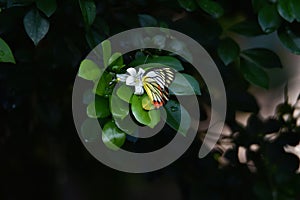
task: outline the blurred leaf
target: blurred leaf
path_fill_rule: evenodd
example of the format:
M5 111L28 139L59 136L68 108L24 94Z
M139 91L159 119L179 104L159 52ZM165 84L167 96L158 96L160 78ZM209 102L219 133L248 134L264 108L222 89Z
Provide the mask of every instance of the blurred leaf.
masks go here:
M14 57L10 48L6 42L1 38L0 39L0 62L4 62L13 63L15 64L16 63Z
M123 101L115 95L111 95L110 98L110 109L112 114L114 118L118 118L123 119L129 115L129 105L128 103Z
M44 38L48 31L50 25L47 19L43 18L40 14L38 10L34 9L32 9L26 14L23 21L26 32L31 39L34 43L36 45Z
M57 7L56 0L36 0L36 4L39 10L40 10L48 17L49 17L56 11Z
M112 82L113 76L113 75L107 72L103 72L102 76L101 76L99 81L96 86L95 84L94 92L100 96L106 96L111 94L112 92L112 88L110 84L111 80Z
M109 104L109 100L110 99L99 96L96 96L95 101L90 103L87 107L87 113L88 117L93 118L104 118L109 116L110 114Z
M156 109L148 111L148 114L151 122L147 125L151 128L154 128L160 121L160 110L157 110Z
M294 21L295 17L293 13L293 7L292 0L278 0L277 7L278 12L280 15L282 17L287 21L291 23L292 22Z
M265 33L269 33L273 32L279 28L281 24L281 19L278 13L275 5L266 5L259 11L258 16L258 20L260 25L262 29Z
M173 81L169 87L170 93L176 95L201 95L201 93L198 81L193 77L187 74L181 73L176 73L174 81Z
M94 125L98 122L94 119L87 118L82 124L81 127L81 134L85 142L93 142L97 140L99 136L100 133L98 127Z
M81 10L84 22L87 26L91 26L93 23L95 19L96 15L96 6L94 1L92 0L79 0L79 3Z
M109 40L104 40L101 44L102 48L103 56L104 67L107 67L109 62L109 60L111 56L111 44Z
M131 98L133 94L133 92L132 88L126 85L122 85L118 88L116 93L119 98L128 103L129 103Z
M81 62L78 74L78 76L84 78L84 79L93 81L97 80L100 76L101 71L97 64L92 61L93 60L86 59Z
M185 9L187 11L191 12L196 10L197 8L197 3L193 0L177 0L181 7Z
M239 34L250 37L253 36L257 36L263 34L263 33L259 25L256 21L246 20L241 22L240 22L232 26L229 30L230 30Z
M239 46L233 39L229 38L226 38L222 40L221 41L218 48L218 54L220 58L221 58L225 65L227 65L234 61L239 55L240 51L240 47Z
M136 120L140 123L145 125L149 125L151 122L151 120L149 116L148 111L144 110L142 106L142 96L133 95L132 98L131 106L132 112Z
M266 72L260 67L254 63L245 59L241 58L240 65L241 70L245 79L252 84L263 88L268 89L269 85L269 78Z
M292 3L291 7L292 7L293 14L295 17L298 23L299 21L300 23L300 1L298 0L291 0L291 5Z
M108 66L123 66L123 58L121 53L117 52L115 53L109 58L108 62Z
M135 122L131 119L130 115L129 115L124 118L125 119L121 119L113 118L115 119L115 123L117 127L125 133L131 135L132 135L138 131L138 127Z
M255 49L250 49L242 51L242 54L246 56L249 60L259 66L266 68L282 68L282 65L280 60L277 54L270 50L262 48L253 48Z
M105 145L109 148L113 150L118 150L124 143L126 138L126 134L121 131L115 124L115 123L111 121L109 122L108 122L104 125L102 133L102 140Z
M140 25L143 27L153 27L157 26L158 23L157 20L153 17L149 15L145 14L141 14L139 15L138 16Z
M197 0L197 2L201 9L211 15L212 17L217 18L221 17L224 13L224 10L220 4L214 1L210 0Z
M133 67L145 64L156 63L160 63L158 64L164 65L168 67L170 67L178 71L184 70L184 69L180 61L177 59L173 57L169 56L163 56L151 57L141 56L132 61L129 65L129 66L133 66Z
M177 101L171 100L165 105L165 107L167 115L167 121L166 119L167 124L175 130L177 131L184 136L186 136L187 133L191 123L191 119L189 114L184 107L180 105Z
M296 54L300 54L300 35L292 30L289 26L282 26L278 31L277 33L280 40L285 47L289 49L292 53Z

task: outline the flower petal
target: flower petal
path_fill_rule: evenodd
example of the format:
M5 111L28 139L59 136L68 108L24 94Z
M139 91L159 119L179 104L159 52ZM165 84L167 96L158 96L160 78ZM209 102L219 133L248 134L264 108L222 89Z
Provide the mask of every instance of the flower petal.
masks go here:
M132 68L128 68L127 71L130 75L131 76L136 76L136 69Z
M129 75L125 74L117 74L117 77L119 81L124 82L125 82L127 78Z
M126 85L133 86L137 85L136 84L135 79L136 78L132 76L128 76L126 80Z
M144 75L145 71L144 69L140 68L139 67L138 75L137 73L138 77L142 77Z
M135 90L134 94L138 95L142 95L144 92L144 90L142 86L135 86Z

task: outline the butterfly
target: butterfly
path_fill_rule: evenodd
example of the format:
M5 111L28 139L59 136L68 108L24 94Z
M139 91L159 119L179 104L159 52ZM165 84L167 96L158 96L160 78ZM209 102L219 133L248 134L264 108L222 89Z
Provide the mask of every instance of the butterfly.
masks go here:
M168 96L169 96L168 88L175 79L175 71L169 67L164 67L162 68L153 68L146 71L140 67L138 72L133 68L128 68L127 71L130 74L117 74L117 79L122 82L126 82L126 85L133 86L136 88L134 94L138 95L142 95L145 90L152 103L157 109L162 106L169 100Z
M168 88L174 80L175 78L175 74L173 69L166 67L164 68L158 68L152 69L143 76L142 79L143 87L151 101L153 105L157 108L158 108L164 105L169 99L169 95Z

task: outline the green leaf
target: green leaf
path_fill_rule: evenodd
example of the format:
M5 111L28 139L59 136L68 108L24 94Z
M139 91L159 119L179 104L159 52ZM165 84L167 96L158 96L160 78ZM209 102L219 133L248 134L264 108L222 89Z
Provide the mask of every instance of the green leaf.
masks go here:
M251 49L245 50L242 52L242 55L246 56L248 60L249 60L257 65L261 67L268 68L282 68L282 65L280 60L277 54L270 50L262 48L255 48Z
M201 9L212 16L212 17L217 18L221 17L224 13L224 10L220 4L211 0L197 0L197 2Z
M292 0L278 0L277 7L278 12L280 15L282 17L287 21L291 23L292 22L294 21L295 17L293 13L293 9Z
M99 96L96 96L95 101L90 103L87 107L87 113L88 117L93 118L103 118L108 117L111 113L110 114L109 104L109 100L110 99Z
M126 138L126 134L117 127L113 121L109 121L111 122L108 122L104 125L102 133L102 140L105 145L109 148L113 150L118 150L124 143Z
M221 40L220 44L218 48L218 54L220 58L221 58L225 65L227 65L234 61L239 55L240 51L240 47L239 46L233 39L229 38L224 38L226 39Z
M299 21L300 23L300 1L298 0L291 0L291 5L292 3L291 7L292 7L293 14L295 17L298 23Z
M126 85L122 85L118 88L116 93L119 98L128 103L129 103L131 98L133 94L133 92L132 88Z
M111 44L109 40L104 40L101 44L102 48L103 56L104 67L107 67L109 62L109 60L111 57Z
M123 66L123 58L121 53L117 52L115 53L109 58L108 62L108 66Z
M269 85L269 78L267 74L262 68L258 66L254 63L245 59L241 58L240 65L241 72L242 72L245 79L252 84L263 88L268 89Z
M292 53L300 55L300 35L295 32L288 26L284 26L280 28L277 33L280 40L285 47L289 49Z
M273 32L279 28L281 24L281 19L278 13L275 5L266 5L259 11L258 16L258 20L260 25L262 29L265 33L269 33Z
M176 73L175 78L171 85L169 86L170 94L179 95L201 95L199 84L195 78L187 74L181 73Z
M145 14L141 14L139 15L138 16L140 25L143 27L153 27L157 26L158 23L157 20L153 17L149 15Z
M185 9L187 11L191 12L196 10L197 9L197 5L195 1L193 0L177 0L181 7Z
M134 116L136 120L140 123L145 125L149 125L151 122L151 120L149 116L148 111L144 110L142 106L142 96L133 95L132 97L131 104L131 109Z
M185 137L191 124L191 118L189 114L184 107L180 105L177 101L171 100L165 105L165 107L167 115L167 121L166 119L167 124L175 130L177 131ZM182 123L181 121L182 118Z
M156 109L148 111L148 114L151 122L147 125L151 128L154 128L160 121L160 110L157 110Z
M163 56L151 57L141 56L132 61L132 62L128 65L133 67L145 64L156 63L170 67L178 71L184 70L184 69L180 61L177 59L173 57L169 56Z
M155 109L155 107L152 103L148 95L145 95L142 99L142 105L143 109L147 110L151 110Z
M127 116L128 116L129 112L129 107L128 103L123 101L115 95L111 95L110 98L110 109L112 114L114 118L118 118L123 119Z
M113 118L115 119L115 123L117 127L125 133L131 135L132 135L138 131L138 127L134 121L133 121L129 115L124 118L125 119L121 119Z
M263 34L263 33L259 25L256 21L246 20L241 22L240 22L232 26L229 30L230 30L236 33L246 36L250 37L255 36L257 36Z
M95 85L94 92L100 96L106 96L111 94L113 89L112 86L113 85L110 85L111 80L112 82L113 76L113 75L107 72L103 72L103 73L97 85Z
M0 62L4 62L13 63L15 64L16 63L14 57L10 48L6 42L1 38L0 39Z
M93 23L95 19L96 15L96 6L94 1L92 0L79 0L79 3L81 10L84 22L87 26L91 26Z
M82 123L81 128L81 134L85 142L93 142L97 140L100 134L98 129L97 126L95 126L95 119L92 119L88 118Z
M40 10L48 17L49 17L56 11L57 7L56 0L36 0L36 4L39 10Z
M87 80L95 81L96 80L100 77L101 71L97 64L92 61L93 60L86 59L82 61L80 65L78 76L83 78Z
M26 14L23 21L25 29L27 34L31 39L34 43L36 45L44 38L48 31L50 26L48 20L44 18L40 15L39 11L35 9L32 9Z

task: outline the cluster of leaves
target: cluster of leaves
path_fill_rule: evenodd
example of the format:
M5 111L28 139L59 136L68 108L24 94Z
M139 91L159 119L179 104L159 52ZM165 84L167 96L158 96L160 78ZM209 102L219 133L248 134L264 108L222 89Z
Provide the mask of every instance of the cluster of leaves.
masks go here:
M116 87L116 74L124 73L128 67L142 68L147 71L155 68L166 67L170 67L177 71L175 78L169 88L171 95L200 95L200 88L196 79L188 74L177 72L184 70L180 60L175 57L169 56L168 53L160 51L160 55L152 55L151 50L137 51L133 60L130 61L129 64L124 64L123 56L117 52L112 54L109 39L101 42L103 59L103 66L99 66L90 59L86 59L81 62L78 75L82 78L94 82L94 89L91 91L87 91L86 95L95 95L95 100L90 102L86 96L83 102L87 104L87 116L90 118L95 118L99 119L100 124L104 124L102 135L102 139L105 145L112 149L117 149L124 144L126 137L126 133L130 135L138 134L138 125L146 126L153 128L162 120L166 120L166 123L175 130L185 136L190 126L191 118L183 106L178 103L174 98L167 102L164 108L156 109L150 100L147 94L139 95L133 94L133 89L125 84ZM87 142L92 141L97 138L95 134L100 133L94 133L89 130L84 128L89 121L88 119L82 124L82 132L83 136ZM183 124L180 127L181 119L185 119ZM134 115L134 119L130 118Z

